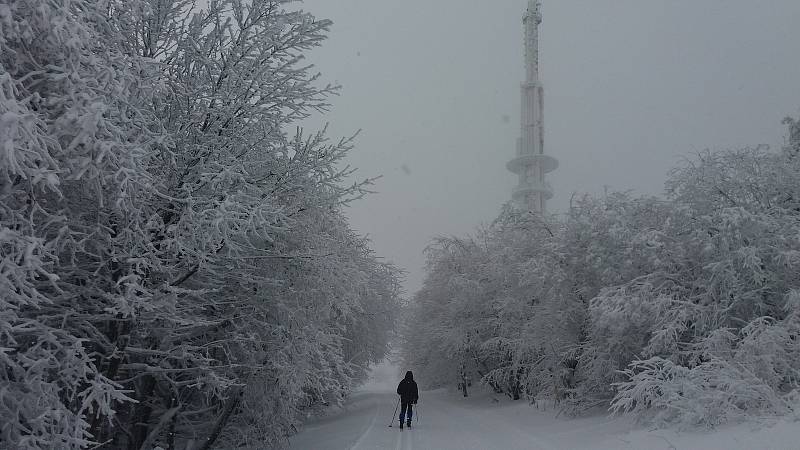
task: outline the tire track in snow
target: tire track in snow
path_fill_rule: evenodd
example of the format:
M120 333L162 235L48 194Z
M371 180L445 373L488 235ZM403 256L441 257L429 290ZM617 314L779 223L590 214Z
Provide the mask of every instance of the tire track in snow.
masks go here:
M403 432L400 432L399 435L396 440L395 450L403 450L402 447L403 447L402 442L403 444Z
M417 424L417 428L413 429L415 434L414 445L419 449L443 449L466 450L478 449L501 448L486 441L484 436L476 432L475 424L464 420L462 408L444 399L443 395L430 393L425 397L425 413L423 425Z
M408 441L408 445L407 445L405 450L414 450L417 446L418 441L419 430L412 428L413 431L410 430L410 435Z
M498 448L513 450L555 450L559 448L546 439L541 438L515 424L508 423L502 416L498 416L488 409L477 409L473 406L443 393L431 394L426 398L427 412L425 422L433 433L429 436L422 434L422 448L460 449L464 450Z
M379 409L379 402L375 402L374 408L374 412L371 419L370 423L366 430L362 433L356 441L350 448L350 450L358 450L360 446L364 443L365 439L370 432L374 429L377 420Z

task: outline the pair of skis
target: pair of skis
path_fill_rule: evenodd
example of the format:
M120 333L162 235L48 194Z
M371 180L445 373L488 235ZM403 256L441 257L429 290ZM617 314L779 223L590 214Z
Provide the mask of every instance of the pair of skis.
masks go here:
M389 428L393 427L393 423L395 419L400 402L400 398L399 397L392 417L392 418L388 426ZM404 428L402 422L399 427L402 432L403 428ZM411 428L410 422L407 426L407 428Z

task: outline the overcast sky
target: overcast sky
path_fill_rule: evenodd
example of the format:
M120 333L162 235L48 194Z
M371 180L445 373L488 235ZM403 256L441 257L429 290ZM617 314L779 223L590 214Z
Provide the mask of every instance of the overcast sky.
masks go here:
M544 84L545 152L560 160L560 168L547 176L556 193L548 205L550 212L564 211L572 193L602 193L605 188L659 195L668 171L686 155L704 149L735 148L760 144L782 145L784 134L781 118L800 113L800 0L544 0L540 39L540 72ZM378 193L352 205L347 212L355 229L371 237L377 253L409 272L406 287L410 296L422 283L424 264L423 249L435 235L463 235L495 218L517 180L504 166L513 155L519 131L520 83L524 77L522 16L527 0L304 0L304 9L335 22L329 40L310 56L325 79L344 86L327 117L333 137L363 130L349 160L361 177L384 176L375 187Z

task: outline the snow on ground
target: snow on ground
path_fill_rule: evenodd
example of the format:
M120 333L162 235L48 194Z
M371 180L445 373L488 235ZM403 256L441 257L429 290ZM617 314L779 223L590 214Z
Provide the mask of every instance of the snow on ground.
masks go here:
M422 392L413 428L400 431L393 413L397 397L393 391L400 378L390 364L376 369L374 373L382 376L381 381L372 380L342 408L332 408L326 417L309 422L302 433L290 439L291 448L303 450L361 450L384 449L399 450L500 449L561 450L682 450L686 449L721 450L800 450L800 422L784 420L761 424L742 424L724 427L711 431L680 432L672 430L650 430L635 424L630 418L601 415L577 419L557 417L557 409L540 410L521 402L513 402L504 397L486 393L464 398L454 392L442 390ZM393 374L395 379L382 378Z

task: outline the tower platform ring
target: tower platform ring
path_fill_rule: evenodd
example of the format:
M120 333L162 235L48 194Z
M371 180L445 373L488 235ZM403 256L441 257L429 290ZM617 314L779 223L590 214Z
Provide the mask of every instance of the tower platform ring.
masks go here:
M512 172L518 174L522 173L529 166L541 166L546 174L553 171L558 167L558 161L551 156L543 154L527 154L525 155L520 155L510 161L506 165L507 169Z
M549 200L553 197L553 193L552 189L549 185L545 184L543 185L534 185L518 186L514 188L512 195L512 200L518 201L523 198L530 194L538 193L542 194L545 200Z

